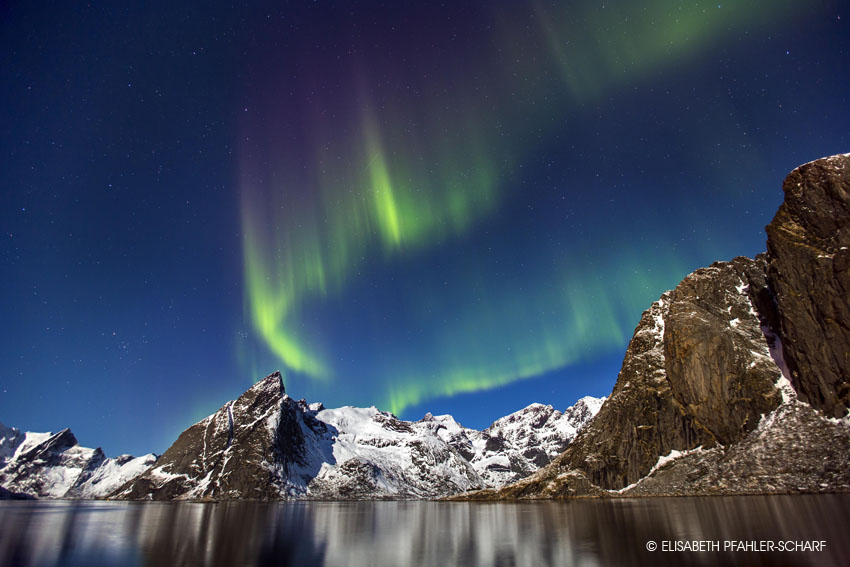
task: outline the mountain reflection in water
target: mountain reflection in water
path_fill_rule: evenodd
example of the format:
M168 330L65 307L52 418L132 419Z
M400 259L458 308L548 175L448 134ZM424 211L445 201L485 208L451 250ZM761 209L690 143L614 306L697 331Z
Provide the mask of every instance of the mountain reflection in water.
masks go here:
M238 502L220 503L0 502L0 565L336 565L487 566L518 565L732 565L850 565L850 495L770 496L490 503L396 502ZM663 552L662 542L679 540L750 541L825 540L825 551L795 552ZM647 551L647 541L657 542L657 551Z

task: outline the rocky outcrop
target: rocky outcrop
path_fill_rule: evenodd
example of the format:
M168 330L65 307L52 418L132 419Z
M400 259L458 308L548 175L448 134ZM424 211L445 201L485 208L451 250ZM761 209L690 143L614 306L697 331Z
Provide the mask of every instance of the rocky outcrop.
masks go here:
M555 497L850 490L850 422L846 416L850 367L850 254L850 155L821 159L796 169L785 182L786 200L768 229L768 253L754 259L738 258L695 271L645 311L629 344L614 390L595 418L554 462L528 477L501 490L471 494L467 498L538 498Z
M781 395L774 385L781 374L770 353L753 300L764 288L764 259L737 258L731 262L718 263L690 274L675 290L666 293L644 313L631 341L613 392L594 419L552 464L526 480L504 489L503 497L587 495L624 488L649 474L661 455L702 447L713 447L740 441L757 426L760 416L775 409L781 403Z
M843 417L850 406L850 274L850 153L815 161L797 168L788 176L783 186L785 198L772 222L767 226L770 284L775 294L780 323L778 331L783 340L785 359L791 374L791 380L801 399L833 417Z
M108 459L100 448L93 449L81 447L70 429L65 429L55 434L23 432L0 424L0 486L9 492L8 497L24 495L42 498L96 498L104 496L141 473L155 462L156 456L152 454L136 457L125 455Z
M738 443L706 449L701 447L688 452L672 453L661 458L653 473L621 493L628 496L684 495L701 494L719 495L724 494L806 493L850 491L850 423L831 420L807 403L800 401L789 381L782 379L779 384L783 394L783 403L773 412L760 421L758 427Z
M0 486L0 500L31 500L35 498L28 494L12 492Z
M310 453L310 449L321 444L314 441L329 438L332 432L312 417L305 406L285 395L280 373L275 373L257 383L236 400L226 404L213 414L184 431L152 468L114 493L113 498L168 500L180 498L271 499L300 491L318 470L323 456Z

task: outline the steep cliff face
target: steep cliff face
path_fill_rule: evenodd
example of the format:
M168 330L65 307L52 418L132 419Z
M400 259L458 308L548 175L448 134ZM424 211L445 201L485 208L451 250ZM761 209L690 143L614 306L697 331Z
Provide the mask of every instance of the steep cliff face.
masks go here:
M614 390L599 412L560 457L530 479L505 489L504 496L557 495L583 494L624 488L647 475L656 465L660 456L701 447L711 447L738 442L757 426L761 415L777 408L782 398L774 383L782 376L770 353L753 300L764 287L764 259L737 258L731 262L721 262L690 274L675 290L666 293L644 313L630 343Z
M775 293L780 320L779 332L783 340L785 357L791 374L791 380L801 399L833 417L842 417L850 406L850 285L850 153L814 161L797 168L787 178L783 186L785 199L772 222L767 226L770 283Z
M470 498L559 497L601 495L730 493L745 492L850 490L850 422L846 416L850 358L850 154L819 160L796 169L784 183L786 200L768 229L768 253L755 259L739 258L695 271L645 311L629 345L613 392L598 414L557 459L529 477L499 491L474 494Z

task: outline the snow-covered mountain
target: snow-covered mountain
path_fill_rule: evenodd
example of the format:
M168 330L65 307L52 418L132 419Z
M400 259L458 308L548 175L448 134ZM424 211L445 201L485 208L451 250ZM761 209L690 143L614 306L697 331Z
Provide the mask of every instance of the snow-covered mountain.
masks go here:
M449 415L435 416L428 414L420 421L405 421L373 407L325 409L321 404L311 404L286 396L280 374L274 373L210 416L186 430L159 460L152 454L134 458L130 454L108 459L100 449L82 448L69 428L57 433L28 433L0 425L0 497L26 495L42 498L99 498L109 496L132 499L276 498L419 498L436 497L482 488L496 488L529 475L561 453L582 426L596 414L604 399L585 397L562 413L549 406L534 404L501 419L482 431L462 427Z
M426 415L421 421L404 421L389 413L372 408L345 407L333 409L292 399L285 392L280 374L275 372L209 417L187 429L152 468L111 495L115 498L168 500L173 499L270 499L299 497L324 499L411 498L437 497L485 487L498 487L534 472L559 453L599 408L604 400L585 398L563 413L537 403L501 419L483 431L464 428L451 417Z
M350 407L319 411L315 417L338 431L332 450L335 462L343 465L326 463L308 486L308 494L315 497L335 497L354 495L358 490L351 484L356 475L347 474L356 461L358 467L377 470L376 480L362 495L376 492L387 497L407 496L420 497L438 496L471 490L474 486L498 487L531 474L563 451L582 426L596 414L605 399L586 397L562 413L550 405L534 404L498 420L483 431L462 427L451 415L434 416L429 413L419 421L407 422L373 408L364 409Z
M105 496L139 475L154 463L156 456L152 454L136 457L125 455L108 459L100 448L93 449L81 447L69 428L56 433L42 433L22 432L15 428L9 428L0 423L0 486L13 494L23 494L43 498L96 498Z
M450 415L436 416L429 414L415 424L426 426L465 457L480 476L482 487L499 487L527 476L549 463L553 458L562 453L578 432L599 410L605 399L586 396L562 413L551 406L537 403L497 420L483 431L463 428Z

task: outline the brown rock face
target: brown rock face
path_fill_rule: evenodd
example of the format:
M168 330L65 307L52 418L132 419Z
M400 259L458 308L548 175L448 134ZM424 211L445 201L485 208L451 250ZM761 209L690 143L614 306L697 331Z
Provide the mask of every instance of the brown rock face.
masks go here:
M631 340L614 391L598 413L560 457L530 478L501 490L500 497L566 497L600 495L629 486L649 474L661 456L702 447L708 449L740 441L758 425L760 416L777 408L782 398L774 383L782 376L773 360L754 305L764 296L766 264L762 256L755 260L740 258L701 269L687 276L675 290L666 293L644 313Z
M787 178L783 186L785 199L772 222L767 227L770 283L776 296L786 363L791 373L791 380L800 398L833 417L842 417L850 406L850 153L815 161L797 168Z
M607 489L620 489L647 475L661 456L671 452L737 442L756 426L759 416L777 407L781 398L774 385L780 374L772 359L750 296L764 286L763 261L738 258L728 263L718 263L690 274L675 290L667 293L644 313L629 347L612 396L592 422L564 453L562 463L566 468L582 471L594 484Z
M625 494L686 494L850 490L847 462L848 433L846 421L829 420L814 407L833 417L845 416L850 397L850 154L821 159L796 169L784 182L785 200L768 229L768 253L753 260L739 258L694 272L645 311L628 347L615 389L598 413L560 457L530 477L495 493L479 493L469 498L564 497ZM786 365L793 387L779 378ZM674 460L665 464L662 455Z
M674 399L717 442L724 445L739 441L756 426L760 416L776 408L781 398L774 385L780 374L769 356L768 346L752 299L765 285L763 259L737 258L728 264L718 263L707 269L699 270L684 280L673 293L665 324L664 348L667 376Z

